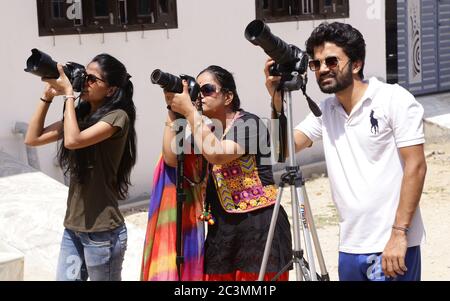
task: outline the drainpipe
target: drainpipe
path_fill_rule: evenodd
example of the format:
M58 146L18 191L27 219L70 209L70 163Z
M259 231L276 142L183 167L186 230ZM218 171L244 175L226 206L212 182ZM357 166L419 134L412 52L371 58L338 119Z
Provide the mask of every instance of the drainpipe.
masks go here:
M28 165L32 167L37 170L40 170L40 165L38 156L36 148L28 146L26 146L26 150ZM15 134L22 134L24 137L26 133L28 128L28 124L24 122L16 122L12 132Z

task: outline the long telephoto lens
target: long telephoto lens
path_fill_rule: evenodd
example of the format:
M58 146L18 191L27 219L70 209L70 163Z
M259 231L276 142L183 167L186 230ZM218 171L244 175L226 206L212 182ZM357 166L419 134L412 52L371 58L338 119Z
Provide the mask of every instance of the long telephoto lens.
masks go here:
M41 77L46 78L59 78L59 73L57 67L57 63L47 54L37 49L32 49L32 55L28 58L26 63L27 67L24 71L28 72ZM70 78L70 72L64 67L65 74Z
M279 38L271 33L270 29L263 21L259 20L254 20L248 24L245 30L245 35L246 39L256 46L260 46L276 63L281 64L287 64L292 62L296 60L296 56L294 52L289 45Z
M43 78L51 79L55 79L60 76L57 67L57 62L53 60L51 56L37 49L32 49L32 55L28 58L26 64L27 68L23 70L30 73ZM72 62L68 62L63 68L64 72L73 86L75 92L81 92L84 86L85 77L86 75L84 66L80 64Z
M167 92L182 93L183 91L183 86L181 78L173 75L169 73L166 73L160 70L161 69L157 69L152 72L151 76L151 80L153 84L157 84L161 86L164 90L169 91Z

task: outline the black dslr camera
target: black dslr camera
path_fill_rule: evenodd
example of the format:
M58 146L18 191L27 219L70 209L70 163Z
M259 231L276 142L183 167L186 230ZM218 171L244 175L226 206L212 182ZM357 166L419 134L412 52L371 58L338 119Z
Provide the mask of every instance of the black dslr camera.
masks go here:
M165 73L159 69L157 69L152 72L151 77L151 81L153 84L157 84L161 86L165 91L176 93L183 93L183 86L182 81L183 79L188 82L189 92L190 97L192 102L196 101L200 92L200 88L196 81L192 76L184 75L183 74L178 77L169 73Z
M59 73L57 67L57 63L47 54L37 49L32 49L32 55L28 58L26 63L28 67L24 71L28 72L41 77L42 78L53 78L55 79L59 77ZM80 64L72 62L68 62L64 67L63 65L64 72L70 81L72 85L75 92L81 92L83 91L87 75L86 71L84 66Z
M269 71L270 75L275 76L281 76L281 80L277 90L285 90L290 91L297 90L301 90L305 96L308 103L309 107L316 117L321 116L321 111L317 104L306 94L307 72L309 57L306 52L295 46L286 43L276 36L272 34L268 26L262 20L254 20L248 24L245 30L245 35L246 39L256 46L260 46L275 62L271 67Z
M271 67L269 71L272 76L281 76L281 84L279 88L281 89L283 84L292 80L298 75L301 75L300 80L307 73L308 59L308 54L299 48L293 45L288 44L276 36L272 34L269 27L262 20L254 20L245 28L245 35L246 39L256 46L260 46L275 62ZM306 85L306 75L300 85L297 89L299 89Z

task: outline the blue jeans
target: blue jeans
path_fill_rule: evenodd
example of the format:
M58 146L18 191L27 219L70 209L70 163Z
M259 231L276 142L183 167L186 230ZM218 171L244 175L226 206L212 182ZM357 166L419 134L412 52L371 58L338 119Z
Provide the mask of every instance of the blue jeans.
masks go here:
M381 253L369 254L352 254L341 252L339 252L339 266L338 268L340 281L420 281L421 277L421 261L420 246L413 247L408 247L405 258L405 263L408 270L404 276L400 275L395 278L390 278L385 276L382 270L382 258Z
M120 281L121 277L122 265L127 245L127 230L125 224L113 230L101 232L78 232L67 229L64 230L59 257L57 271L57 281L86 281L88 278L92 281Z

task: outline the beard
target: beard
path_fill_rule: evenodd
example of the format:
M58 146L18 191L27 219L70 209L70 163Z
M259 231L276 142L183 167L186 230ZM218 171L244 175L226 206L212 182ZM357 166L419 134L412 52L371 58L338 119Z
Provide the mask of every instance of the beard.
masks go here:
M320 89L323 93L330 94L336 93L346 89L353 84L353 78L351 70L351 64L348 64L341 74L337 74L331 71L329 73L321 75L317 80ZM322 82L328 80L327 85Z

